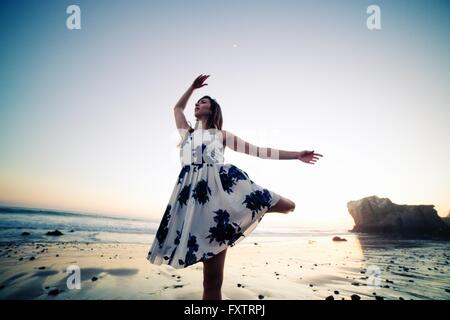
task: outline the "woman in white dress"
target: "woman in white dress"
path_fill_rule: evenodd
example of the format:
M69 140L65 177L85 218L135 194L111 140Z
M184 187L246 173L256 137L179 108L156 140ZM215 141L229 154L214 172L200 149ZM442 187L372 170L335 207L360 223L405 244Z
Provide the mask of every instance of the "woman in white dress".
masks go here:
M217 101L209 96L203 96L195 105L196 127L192 128L188 123L184 114L184 109L193 91L206 85L205 81L210 75L200 75L193 82L174 107L176 125L182 138L180 145L180 158L182 166L147 258L153 264L166 264L176 268L185 268L199 262L203 262L203 299L221 299L224 265L227 248L235 245L252 232L267 212L289 213L295 210L295 203L273 191L265 188L252 181L247 173L233 164L225 163L223 153L226 146L236 151L262 158L283 160L292 159L299 160L312 165L323 155L307 150L298 152L256 147L228 131L222 130L222 115L220 106Z

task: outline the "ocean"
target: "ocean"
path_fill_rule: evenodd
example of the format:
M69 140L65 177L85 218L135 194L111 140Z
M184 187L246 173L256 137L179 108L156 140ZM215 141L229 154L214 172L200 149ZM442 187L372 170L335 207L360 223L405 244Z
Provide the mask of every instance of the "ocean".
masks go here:
M69 212L52 210L11 207L0 207L0 244L10 243L49 242L117 243L151 244L159 226L160 221L153 221L145 219ZM267 242L283 241L288 237L340 236L344 236L350 232L342 229L333 229L319 230L308 228L268 227L258 226L242 243L249 239L262 239ZM49 231L58 230L62 232L62 236L45 235ZM21 234L25 232L30 234L26 236Z

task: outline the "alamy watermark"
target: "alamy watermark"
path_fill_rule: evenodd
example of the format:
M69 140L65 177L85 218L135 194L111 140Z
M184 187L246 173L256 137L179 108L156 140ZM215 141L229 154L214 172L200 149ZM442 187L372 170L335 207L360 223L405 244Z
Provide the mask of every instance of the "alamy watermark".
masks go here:
M72 30L81 30L81 10L80 6L72 4L66 8L66 13L69 15L66 20L66 25L67 29ZM366 25L369 30L381 30L381 10L378 5L372 4L367 7L366 12L369 15L366 20ZM238 47L235 43L232 47Z
M381 285L381 269L376 265L369 265L366 271L367 278L366 281L367 286L379 288Z
M67 29L72 30L80 30L81 28L81 10L79 6L77 5L69 5L66 9L66 13L70 15L66 18L66 25Z
M371 15L367 18L366 22L366 25L369 30L381 30L381 10L379 6L377 5L371 5L367 7L366 13Z
M79 266L77 265L69 265L67 268L66 273L69 275L66 282L67 288L71 290L74 289L81 289L81 270Z
M278 160L280 159L279 150L265 147L259 147L249 143L235 136L227 134L224 138L222 131L217 129L197 129L191 137L192 143L189 148L181 148L180 153L181 162L185 164L192 163L192 164L211 163L221 162L223 160L220 156L224 150L224 146L222 142L225 141L225 146L234 146L237 152L241 152L253 156L265 159L273 159ZM180 134L185 137L188 133L188 130L184 129L180 129Z

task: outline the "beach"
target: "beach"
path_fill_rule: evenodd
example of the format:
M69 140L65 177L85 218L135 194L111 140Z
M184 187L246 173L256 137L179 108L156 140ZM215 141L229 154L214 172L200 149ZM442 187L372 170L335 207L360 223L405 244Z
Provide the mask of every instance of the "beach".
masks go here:
M222 291L224 300L301 299L369 300L382 299L450 299L449 261L449 243L436 241L391 240L348 233L342 237L347 241L333 241L330 235L285 236L279 235L252 235L227 251ZM55 240L50 242L16 242L2 243L0 247L0 299L149 299L153 300L168 299L202 299L202 262L181 269L150 264L146 259L150 244L130 243L98 243ZM67 280L70 275L67 271L72 266L80 267L80 288L68 289Z

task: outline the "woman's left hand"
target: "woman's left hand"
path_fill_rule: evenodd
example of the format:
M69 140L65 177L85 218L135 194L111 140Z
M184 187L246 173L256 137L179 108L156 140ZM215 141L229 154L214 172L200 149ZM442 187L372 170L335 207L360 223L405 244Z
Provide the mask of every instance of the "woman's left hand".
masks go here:
M204 83L209 76L210 75L205 75L201 74L201 75L197 77L194 81L191 86L193 89L197 89L207 85L209 84Z
M298 152L298 160L302 161L309 164L314 164L319 158L320 157L324 156L318 153L314 153L314 150L311 151L307 150L303 150L305 151Z

